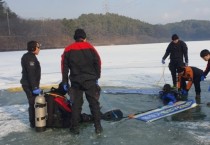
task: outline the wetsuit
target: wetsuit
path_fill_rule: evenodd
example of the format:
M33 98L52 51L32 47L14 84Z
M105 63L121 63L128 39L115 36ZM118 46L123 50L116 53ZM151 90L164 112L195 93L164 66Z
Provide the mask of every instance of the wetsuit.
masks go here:
M183 60L183 56L185 59L185 63L188 63L188 50L187 46L185 42L181 40L180 40L176 43L175 43L172 41L168 46L164 55L162 59L165 60L170 54L170 58L169 69L171 72L173 83L174 86L176 86L176 71L177 67L181 66L181 64L182 66L184 62Z
M26 94L28 100L29 106L28 113L29 111L29 119L31 127L35 126L35 111L34 107L35 99L36 95L32 93L32 91L38 88L39 88L41 76L41 69L40 64L37 58L34 53L30 52L28 52L24 54L21 59L22 73L22 77L20 81L21 84L23 89Z

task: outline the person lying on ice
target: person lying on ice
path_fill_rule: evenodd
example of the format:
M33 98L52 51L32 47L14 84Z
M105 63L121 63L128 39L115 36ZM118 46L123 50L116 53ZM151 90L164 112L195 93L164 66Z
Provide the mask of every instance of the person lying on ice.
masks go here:
M188 95L188 91L189 91L192 85L193 84L194 84L195 90L196 95L195 98L197 104L200 104L200 96L201 90L200 85L200 81L203 81L202 76L203 78L203 71L201 69L194 67L190 66L186 66L182 65L177 68L178 78L177 86L178 90L183 94L181 95L186 95L186 96ZM188 81L187 85L186 82L186 81Z

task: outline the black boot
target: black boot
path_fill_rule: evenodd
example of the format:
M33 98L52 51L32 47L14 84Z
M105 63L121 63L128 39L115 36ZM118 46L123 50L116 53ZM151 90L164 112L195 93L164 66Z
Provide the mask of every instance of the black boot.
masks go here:
M79 128L77 127L72 127L71 129L70 127L70 132L73 134L77 135L81 132L79 132Z
M201 102L201 100L200 95L196 95L195 99L197 104L200 104Z
M95 133L98 134L102 133L103 132L103 128L102 128L101 124L97 124L96 126L95 124Z
M28 112L29 116L30 127L33 128L35 128L35 112L34 105L29 104Z
M33 122L31 122L30 125L31 128L35 128L35 123Z

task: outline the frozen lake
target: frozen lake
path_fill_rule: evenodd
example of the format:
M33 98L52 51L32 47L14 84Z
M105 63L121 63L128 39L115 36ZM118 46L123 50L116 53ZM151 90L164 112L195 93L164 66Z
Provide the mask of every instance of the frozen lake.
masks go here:
M0 123L1 130L0 137L0 144L14 145L19 144L26 145L30 144L32 145L41 144L45 145L54 144L69 145L67 144L82 145L135 145L139 144L144 145L209 145L210 143L210 108L206 106L206 102L210 102L208 88L209 83L208 76L207 80L201 83L202 95L202 104L195 108L151 123L147 123L132 119L126 119L116 122L101 121L104 131L101 136L96 136L92 124L86 124L82 125L82 130L79 136L72 136L67 129L47 129L47 131L39 134L29 127L26 96L23 92L8 92L7 89L20 86L19 82L21 75L20 59L25 51L19 51L17 52L0 52L0 57L2 61L0 63L0 112L1 116ZM103 90L123 88L142 89L153 90L161 87L166 83L171 83L171 77L167 65L170 60L166 60L166 65L161 65L161 59L164 53L168 43L161 43L157 44L122 45L114 46L104 46L96 47L102 59L102 75L99 82ZM114 109L121 109L125 116L158 107L162 105L157 95L149 95L145 94L141 95L134 94L120 95L102 94L100 100L102 107L102 113ZM52 50L41 50L38 57L42 67L42 76L41 85L47 85L57 84L61 81L60 66L60 60L63 49L56 49ZM199 41L197 42L186 42L189 49L189 65L205 69L206 63L200 58L199 54L202 49L209 49L210 41ZM189 93L189 98L194 100L194 87L192 87ZM83 112L89 113L89 109L86 100L83 108Z

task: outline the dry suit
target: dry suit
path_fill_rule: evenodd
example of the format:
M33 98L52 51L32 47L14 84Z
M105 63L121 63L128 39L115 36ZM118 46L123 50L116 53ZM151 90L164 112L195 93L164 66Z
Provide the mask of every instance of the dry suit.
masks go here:
M101 117L100 112L100 107L98 99L99 99L99 88L101 88L97 85L97 81L100 77L101 73L101 60L97 52L93 46L89 43L87 42L76 42L66 47L62 56L61 66L62 76L62 80L63 84L68 84L68 77L69 77L71 84L70 92L70 96L72 103L72 111L71 128L77 128L79 124L80 116L82 110L83 100L83 93L85 93L87 101L88 101L91 113L94 119L94 125L96 129L101 127L100 121ZM69 71L70 69L70 73L69 75Z

